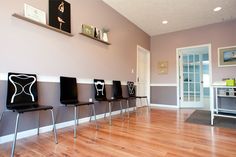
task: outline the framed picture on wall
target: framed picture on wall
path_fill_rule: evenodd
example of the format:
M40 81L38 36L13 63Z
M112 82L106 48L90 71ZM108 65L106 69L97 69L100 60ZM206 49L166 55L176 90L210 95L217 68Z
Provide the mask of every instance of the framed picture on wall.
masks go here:
M232 46L228 47L224 47L218 48L218 66L220 67L235 66L236 66L236 46Z
M71 10L70 3L69 3L64 0L49 0L49 25L51 26L67 32L70 33L71 33Z
M168 74L168 61L159 61L158 64L158 73L164 75L164 74Z
M92 37L96 37L94 36L95 34L95 27L90 25L84 24L82 24L82 33Z
M24 4L24 16L28 18L41 23L46 24L46 14L45 12L34 7L27 4Z

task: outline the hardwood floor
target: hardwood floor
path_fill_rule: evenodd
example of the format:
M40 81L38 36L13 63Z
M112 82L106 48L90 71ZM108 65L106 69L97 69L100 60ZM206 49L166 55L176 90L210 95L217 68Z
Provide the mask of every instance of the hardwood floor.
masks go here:
M99 120L100 130L95 129L94 123L90 123L79 125L76 139L73 138L73 127L58 130L58 138L59 144L54 144L53 136L52 132L42 134L32 137L19 140L17 142L15 153L16 157L52 156L59 157L132 157L236 157L236 130L201 125L197 125L183 122L194 110L174 110L154 109L148 114L147 108L139 109L138 114L132 113L130 119L126 118L123 122L121 116L113 116L113 125L109 126L107 121L103 119ZM10 157L11 143L10 143L0 145L0 157Z

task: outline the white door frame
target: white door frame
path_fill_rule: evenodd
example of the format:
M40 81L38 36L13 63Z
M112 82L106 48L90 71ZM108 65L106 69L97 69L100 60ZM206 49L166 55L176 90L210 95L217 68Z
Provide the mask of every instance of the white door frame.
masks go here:
M137 45L137 56L136 60L137 58L136 73L136 84L137 86L138 73L138 69L139 71L138 66L139 68L138 64L139 66L138 57L139 49L140 49L146 53L147 53L147 59L148 57L147 61L148 59L147 63L148 65L147 69L148 67L147 73L148 77L147 75L147 89L146 94L147 92L148 101L150 104L150 51L144 48L139 45ZM139 91L135 92L138 93L138 92Z
M214 102L212 101L213 95L213 90L211 84L212 86L212 56L211 43L207 44L199 45L188 46L190 47L185 47L177 48L176 51L176 61L177 75L176 80L177 78L177 108L180 108L180 84L179 77L180 79L179 62L180 62L179 59L179 54L180 56L179 52L181 49L194 48L202 47L207 46L208 48L209 64L209 75L210 91L210 106L212 106L211 104Z

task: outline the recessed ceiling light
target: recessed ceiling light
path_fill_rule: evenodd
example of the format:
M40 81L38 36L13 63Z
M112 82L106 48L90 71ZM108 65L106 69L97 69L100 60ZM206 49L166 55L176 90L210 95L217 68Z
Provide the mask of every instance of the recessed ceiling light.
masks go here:
M217 7L213 9L215 10L213 11L217 12L221 10L223 8L219 7Z
M168 22L169 21L166 20L162 21L162 24L167 24Z

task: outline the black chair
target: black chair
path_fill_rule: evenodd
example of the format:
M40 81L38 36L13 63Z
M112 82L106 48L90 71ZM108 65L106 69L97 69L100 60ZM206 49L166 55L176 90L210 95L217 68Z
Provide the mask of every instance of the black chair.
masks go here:
M17 113L16 121L15 126L15 130L13 142L12 146L11 157L13 157L14 153L17 136L18 127L20 115L27 112L33 112L38 111L38 135L39 133L39 111L43 111L50 110L51 112L53 126L55 142L57 145L57 140L56 129L54 121L53 108L52 106L42 106L38 104L37 82L37 78L35 74L12 73L11 73L8 73L8 77L7 96L7 101L6 105L7 109Z
M123 111L122 113L123 109L122 104L122 100L125 100L126 102L126 106L127 104L125 111L125 113L128 108L128 118L129 116L129 97L123 97L122 90L121 82L119 81L113 80L113 97L116 99L120 100L121 113L123 117Z
M149 110L150 110L150 105L149 105L147 96L136 96L136 94L134 82L128 81L127 83L129 99L139 99L140 101L140 105L142 102L141 98L142 99L145 99Z
M96 128L98 128L97 125L95 109L94 103L92 102L81 102L78 100L78 96L77 83L76 78L70 77L62 77L61 75L60 80L60 102L66 106L67 107L74 107L74 138L76 138L76 126L78 123L77 111L77 107L85 105L89 105L93 108L91 110L93 111L94 119L95 117Z
M112 106L111 106L114 101L119 101L116 99L107 99L106 94L105 85L105 81L101 79L94 79L94 86L95 100L99 102L104 102L102 101L108 102L109 112L109 124L112 125L111 113L112 111ZM105 117L106 115L106 110L104 116Z

